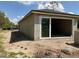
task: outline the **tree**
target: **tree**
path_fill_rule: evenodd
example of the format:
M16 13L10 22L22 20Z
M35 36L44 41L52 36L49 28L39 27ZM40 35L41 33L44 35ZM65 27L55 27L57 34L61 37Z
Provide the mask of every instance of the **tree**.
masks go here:
M10 24L9 18L6 16L4 12L0 11L0 28L6 28L4 29L10 28L11 25Z

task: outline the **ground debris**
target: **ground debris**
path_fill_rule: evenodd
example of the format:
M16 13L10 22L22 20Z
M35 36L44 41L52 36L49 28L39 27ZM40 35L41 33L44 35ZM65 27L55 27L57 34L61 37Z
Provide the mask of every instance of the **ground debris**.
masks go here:
M9 31L5 33L0 34L3 35L7 38L5 38L3 39L4 43L4 50L10 52L15 52L15 53L13 53L7 54L12 57L13 57L16 55L17 58L18 57L19 58L20 57L35 58L66 58L79 57L79 51L78 53L79 49L79 48L74 46L70 44L71 45L65 44L68 43L73 43L73 40L71 38L67 38L61 39L63 38L57 39L57 38L49 40L42 40L36 41L32 41L30 40L29 42L28 38L23 37L24 36L20 33L16 31L13 32ZM23 55L17 54L17 55L15 54L19 52L23 52L25 54ZM4 54L3 57L5 55L5 51L3 54ZM19 35L22 36L22 37L19 37ZM74 49L75 48L77 49Z
M72 47L66 47L60 51L64 53L70 55L71 55L74 50Z
M26 53L28 57L39 58L56 58L60 57L61 50L52 48L45 46L40 45L38 44L34 44L36 45L31 48L33 49L28 49L30 50L29 53L27 53L28 51ZM31 53L30 54L30 55L27 54ZM33 47L34 47L35 48L33 48Z

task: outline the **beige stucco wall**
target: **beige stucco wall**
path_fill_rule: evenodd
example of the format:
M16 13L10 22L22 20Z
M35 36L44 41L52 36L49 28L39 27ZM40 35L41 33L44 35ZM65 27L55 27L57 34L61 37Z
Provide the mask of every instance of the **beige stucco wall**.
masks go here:
M74 21L75 27L74 25L73 37L74 43L79 45L79 28L77 28L78 21L77 19L75 23Z
M32 15L34 14L30 15L21 22L19 23L20 31L29 37L29 38L34 39L34 15Z
M40 38L40 33L41 35L40 30L40 16L36 14L35 13L34 20L34 40L39 40Z
M74 40L75 44L78 44L79 46L79 30L75 30L77 31L74 31Z

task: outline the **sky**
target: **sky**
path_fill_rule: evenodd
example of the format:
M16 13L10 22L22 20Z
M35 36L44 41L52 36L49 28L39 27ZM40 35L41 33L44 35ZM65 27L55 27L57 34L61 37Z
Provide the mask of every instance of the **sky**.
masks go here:
M34 10L42 9L46 8L44 7L48 5L47 4L50 2L48 1L37 2L33 1L0 1L0 10L4 12L5 13L8 18L9 16L10 21L14 22L16 25L18 22L19 21L24 17L22 16L26 15L29 11ZM64 12L74 14L78 14L79 16L79 1L57 1L61 4L59 4L60 6L59 7L62 12ZM42 5L45 3L45 6Z

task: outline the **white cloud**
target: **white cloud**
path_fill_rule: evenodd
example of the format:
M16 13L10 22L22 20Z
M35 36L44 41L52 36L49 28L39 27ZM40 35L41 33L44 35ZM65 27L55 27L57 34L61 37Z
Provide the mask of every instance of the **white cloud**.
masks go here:
M62 4L58 2L58 4L57 6L54 2L54 4L49 2L45 2L43 3L38 3L38 9L52 9L53 11L53 9L57 11L65 12L64 9L63 5ZM54 7L53 8L53 6L54 6Z
M21 19L23 16L17 16L17 18Z
M39 5L38 3L38 9L45 9L44 4L40 3Z
M10 21L16 24L20 21L18 20L20 20L25 16L17 16L16 18L10 19Z
M64 9L63 5L62 4L58 2L58 6L55 6L57 5L49 3L51 2L49 1L37 1L39 2L33 1L17 1L20 3L24 5L30 5L34 3L38 4L37 10L38 9L53 9L53 6L54 5L55 5L54 7L55 7L54 10L58 11L65 12Z
M62 9L64 9L63 5L61 3L57 3L59 4L58 7Z
M24 5L30 5L34 2L30 1L18 1L18 3L20 3Z
M15 19L10 19L10 22L14 22L12 23L17 24L17 18L13 18Z
M66 12L70 14L74 14L76 13L70 12Z
M46 5L48 5L48 2L38 2L38 5L37 9L46 9Z
M63 3L58 2L58 5L49 3L53 1L18 1L18 3L20 3L24 5L30 5L34 3L36 3L38 5L37 9L49 9L53 10L53 9L57 11L63 12L67 12L63 9L65 9L63 5L61 4ZM68 12L66 13L75 14L72 12ZM53 7L54 5L54 9ZM20 17L20 16L19 15L19 17Z

